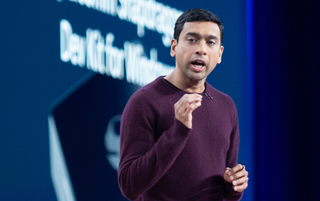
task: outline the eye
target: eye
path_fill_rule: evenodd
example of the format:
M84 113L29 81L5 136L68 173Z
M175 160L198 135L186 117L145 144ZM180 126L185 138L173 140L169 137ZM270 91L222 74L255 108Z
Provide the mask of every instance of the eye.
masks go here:
M188 38L187 40L192 43L196 42L196 39L192 38Z
M207 44L211 45L215 45L217 43L214 41L208 41Z

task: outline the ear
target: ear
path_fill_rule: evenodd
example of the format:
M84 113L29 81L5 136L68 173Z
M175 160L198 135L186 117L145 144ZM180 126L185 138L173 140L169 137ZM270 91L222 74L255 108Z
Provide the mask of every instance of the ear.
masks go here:
M220 64L222 60L222 55L224 50L224 46L220 46L219 57L218 62L216 63Z
M176 52L177 40L176 39L172 39L171 42L171 47L170 54L173 58L174 57L176 56Z

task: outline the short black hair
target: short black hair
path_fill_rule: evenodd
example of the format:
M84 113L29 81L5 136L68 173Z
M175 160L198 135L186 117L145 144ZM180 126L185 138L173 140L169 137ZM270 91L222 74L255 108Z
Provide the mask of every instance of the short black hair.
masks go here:
M194 9L190 9L186 11L181 15L180 15L175 24L174 31L174 39L178 40L176 41L178 42L180 34L182 31L185 23L188 22L206 21L210 21L217 24L219 27L220 31L221 45L222 43L224 32L224 28L218 16L205 9L201 9L195 8Z

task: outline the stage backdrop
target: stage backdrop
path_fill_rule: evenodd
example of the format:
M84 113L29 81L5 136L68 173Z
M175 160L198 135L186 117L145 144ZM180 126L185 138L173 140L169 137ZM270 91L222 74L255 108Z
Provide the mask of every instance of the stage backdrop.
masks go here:
M13 1L6 0L0 2L0 60L1 65L0 72L0 121L0 154L1 158L0 175L0 200L127 200L121 195L117 182L117 172L119 157L119 121L126 102L135 91L159 76L169 74L174 67L174 58L170 57L170 42L172 38L175 20L181 13L190 8L206 8L219 16L225 27L225 35L223 43L225 48L222 61L208 78L208 82L216 88L230 95L237 105L240 124L240 151L239 162L245 164L254 181L253 156L253 113L254 104L252 83L253 77L250 48L251 12L250 1L199 1L195 3L183 1L127 0L91 0ZM246 190L243 200L253 200L254 185Z

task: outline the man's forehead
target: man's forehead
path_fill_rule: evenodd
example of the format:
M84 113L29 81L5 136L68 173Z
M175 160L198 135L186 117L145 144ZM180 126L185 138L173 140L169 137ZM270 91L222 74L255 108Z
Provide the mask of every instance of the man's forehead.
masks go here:
M220 38L220 29L218 25L218 24L215 23L210 21L197 21L195 22L185 22L184 26L181 33L184 35L191 32L196 33L208 35L218 35L216 36ZM200 33L201 32L203 33Z
M197 21L195 22L185 22L184 26L183 27L182 31L187 31L187 29L199 29L201 26L201 28L205 28L207 30L211 30L220 31L218 24L215 23L210 21Z

